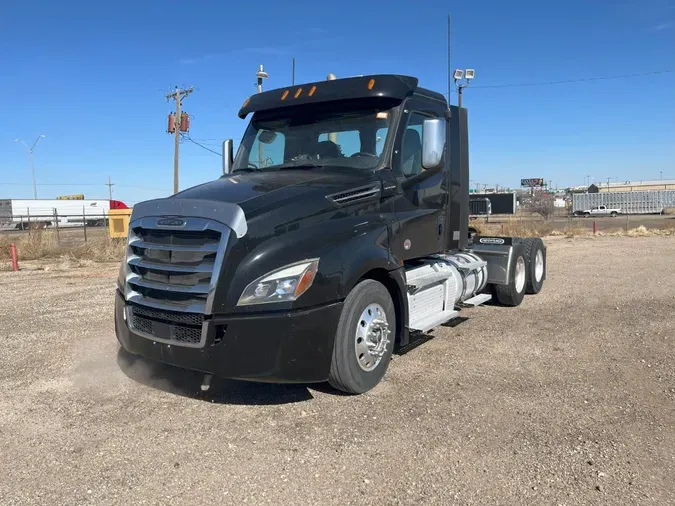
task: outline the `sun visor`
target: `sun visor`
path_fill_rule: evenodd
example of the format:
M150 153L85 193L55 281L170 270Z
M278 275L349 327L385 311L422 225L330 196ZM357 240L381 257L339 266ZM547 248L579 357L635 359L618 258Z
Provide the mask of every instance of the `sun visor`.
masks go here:
M414 93L418 85L418 78L399 75L372 75L314 82L276 89L253 95L246 100L239 111L238 116L243 119L250 113L300 105L357 99L380 98L395 100L402 100Z

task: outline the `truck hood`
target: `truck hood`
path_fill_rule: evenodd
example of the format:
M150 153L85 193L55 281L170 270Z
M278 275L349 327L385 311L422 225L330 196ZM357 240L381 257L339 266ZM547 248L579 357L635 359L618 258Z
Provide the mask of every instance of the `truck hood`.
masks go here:
M318 169L291 170L260 172L238 172L178 193L169 198L198 199L234 203L240 206L248 218L253 218L259 211L272 205L282 205L282 201L291 200L295 202L306 199L311 195L319 197L326 205L330 204L323 198L327 195L371 182L380 182L379 178L370 171L360 172Z

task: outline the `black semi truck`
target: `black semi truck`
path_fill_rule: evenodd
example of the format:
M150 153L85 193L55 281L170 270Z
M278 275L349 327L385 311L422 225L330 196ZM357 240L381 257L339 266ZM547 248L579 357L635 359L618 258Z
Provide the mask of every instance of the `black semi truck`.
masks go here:
M222 177L164 198L137 203L130 218L128 245L118 279L115 306L115 330L121 346L130 353L206 374L203 389L207 389L213 376L265 382L329 382L336 390L361 394L376 386L385 375L393 350L407 347L419 336L457 317L463 307L480 305L491 299L504 306L518 306L526 293L539 293L546 275L546 248L540 239L477 236L469 230L469 176L467 110L449 105L443 95L418 86L418 78L398 75L372 75L302 84L255 94L243 103L238 117L252 116L234 159L232 140L225 141Z

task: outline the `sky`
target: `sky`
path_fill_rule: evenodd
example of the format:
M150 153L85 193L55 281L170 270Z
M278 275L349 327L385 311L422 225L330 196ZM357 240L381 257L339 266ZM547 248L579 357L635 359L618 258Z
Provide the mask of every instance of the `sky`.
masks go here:
M296 59L295 83L323 80L329 72L341 77L363 74L396 73L419 77L421 86L447 92L447 14L452 18L451 67L476 69L476 76L462 96L469 115L471 184L517 186L521 178L541 177L558 187L583 184L589 175L595 182L675 178L675 0L571 0L560 2L483 0L459 2L426 0L311 2L262 0L247 2L153 0L104 2L27 0L0 3L0 93L4 120L0 124L0 198L32 198L33 190L28 150L14 139L21 138L30 146L42 134L33 156L40 199L82 192L88 198L106 198L108 176L114 182L113 197L129 203L169 195L173 186L173 139L166 131L166 117L174 106L163 97L176 86L195 88L182 106L192 116L190 136L218 154L225 138L240 139L247 124L235 115L245 98L255 92L255 72L261 63L270 76L264 89L288 86L292 76L292 58ZM221 157L189 142L181 144L181 189L213 179L221 175Z

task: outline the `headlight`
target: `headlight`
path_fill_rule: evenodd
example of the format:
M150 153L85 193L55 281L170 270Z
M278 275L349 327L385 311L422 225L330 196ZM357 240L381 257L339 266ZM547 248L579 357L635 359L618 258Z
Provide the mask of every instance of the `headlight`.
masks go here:
M249 284L242 293L237 304L239 306L269 303L294 301L312 285L318 269L319 259L312 259L285 266L271 272Z

